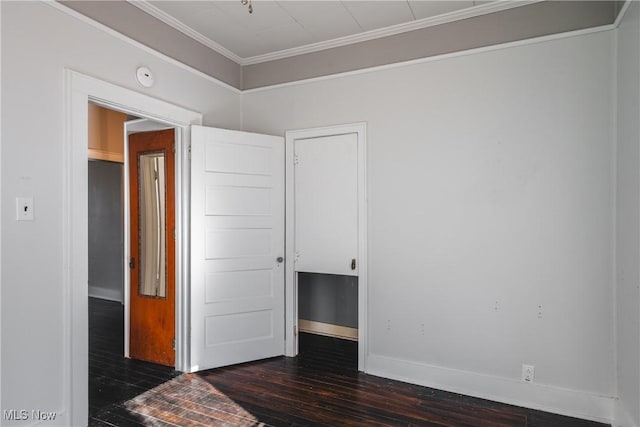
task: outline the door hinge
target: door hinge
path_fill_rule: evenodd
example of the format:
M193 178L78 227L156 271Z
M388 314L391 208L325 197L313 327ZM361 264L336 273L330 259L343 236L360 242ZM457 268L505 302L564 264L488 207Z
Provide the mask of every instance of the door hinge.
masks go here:
M176 240L176 230L177 229L173 228L173 240Z
M129 268L131 269L135 269L136 264L135 262L135 258L133 257L131 257L129 263Z
M298 155L294 155L294 160L293 158L294 165L297 165L295 166L299 165L299 157Z
M188 159L191 159L191 146L189 146L188 149Z
M297 326L295 325L294 324L293 331L294 336L297 336L298 334L297 330Z
M172 347L174 351L176 348L176 342L175 337L172 341Z
M176 149L176 145L175 140L172 145L172 152L175 153Z

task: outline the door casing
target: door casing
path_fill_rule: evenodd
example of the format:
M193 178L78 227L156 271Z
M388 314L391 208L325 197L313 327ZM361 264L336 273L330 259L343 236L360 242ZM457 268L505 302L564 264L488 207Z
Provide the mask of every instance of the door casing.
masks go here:
M189 159L190 125L202 123L202 114L68 69L65 71L64 142L62 161L63 177L63 221L62 246L64 295L62 311L65 315L64 322L64 367L66 380L62 385L63 407L58 413L62 422L72 425L86 425L88 417L88 259L88 169L87 162L88 136L88 106L89 102L137 116L150 119L176 128L176 168L175 173L176 197L176 370L187 370L189 359L188 331L186 321L189 317L187 300L189 278L188 265L189 171Z
M297 338L298 324L298 292L297 275L294 268L295 250L295 198L294 175L294 145L296 140L303 139L325 137L348 134L356 134L358 151L357 157L358 201L358 353L358 367L360 371L366 372L366 362L368 354L368 314L367 310L368 304L367 233L367 185L366 122L297 130L287 131L285 135L285 166L286 170L285 197L286 202L285 213L286 258L285 289L285 356L295 357L298 353L298 342Z

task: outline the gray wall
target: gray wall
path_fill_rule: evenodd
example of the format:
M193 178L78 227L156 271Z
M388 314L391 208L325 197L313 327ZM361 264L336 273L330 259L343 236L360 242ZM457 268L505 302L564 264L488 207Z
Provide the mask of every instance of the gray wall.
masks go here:
M172 58L238 89L250 89L388 64L553 34L611 24L615 19L622 3L618 1L564 1L542 2L481 15L457 21L348 45L290 57L252 64L241 65L173 28L129 3L121 1L59 1L64 5Z
M505 401L606 420L615 395L613 272L614 176L614 31L610 31L516 46L404 66L262 90L243 94L244 130L278 135L289 129L301 129L343 123L367 121L368 275L367 370L373 374ZM520 378L522 363L535 365L535 384L523 384Z
M123 207L122 198L123 190L122 185L123 165L118 163L99 161L89 161L88 170L88 186L89 254L89 295L97 297L123 302Z
M241 86L241 69L240 65L189 37L146 13L129 3L122 1L61 1L64 5L113 29L153 49L236 88Z
M310 273L299 273L298 277L299 313L298 318L307 320L354 328L358 328L358 277Z
M135 70L141 63L149 66L157 76L156 85L143 91L149 96L202 113L204 125L235 129L241 127L241 103L239 94L210 80L68 15L56 8L57 2L1 2L2 62L1 84L3 105L12 108L2 108L1 200L2 218L1 279L2 285L1 310L1 388L10 392L1 394L1 408L38 408L49 411L59 411L54 424L61 426L86 424L81 398L71 403L71 397L81 396L82 388L74 388L79 394L71 396L69 386L80 387L82 382L69 376L70 369L87 362L71 360L69 343L86 346L86 340L73 335L68 322L71 303L69 295L69 253L64 251L70 238L64 201L81 195L76 189L83 188L84 198L88 195L86 171L73 178L74 190L69 192L70 185L66 180L69 159L68 134L65 130L65 110L66 90L64 70L71 69L134 91L142 91L135 79ZM36 221L15 221L15 197L34 196ZM25 421L7 422L1 425L26 425ZM74 324L73 334L83 330L83 325ZM34 107L37 111L37 125L33 125Z

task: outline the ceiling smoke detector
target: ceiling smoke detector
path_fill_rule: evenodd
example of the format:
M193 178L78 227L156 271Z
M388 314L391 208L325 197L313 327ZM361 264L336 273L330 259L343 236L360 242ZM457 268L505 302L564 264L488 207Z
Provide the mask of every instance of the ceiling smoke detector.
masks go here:
M153 75L151 71L148 67L143 66L136 69L136 78L139 84L146 88L152 87L154 83L154 79Z

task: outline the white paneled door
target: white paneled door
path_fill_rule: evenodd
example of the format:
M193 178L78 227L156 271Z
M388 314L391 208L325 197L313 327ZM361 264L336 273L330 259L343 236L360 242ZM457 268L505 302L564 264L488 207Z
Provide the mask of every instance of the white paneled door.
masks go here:
M191 366L194 371L260 359L284 354L284 179L284 139L279 137L193 126L191 140Z

